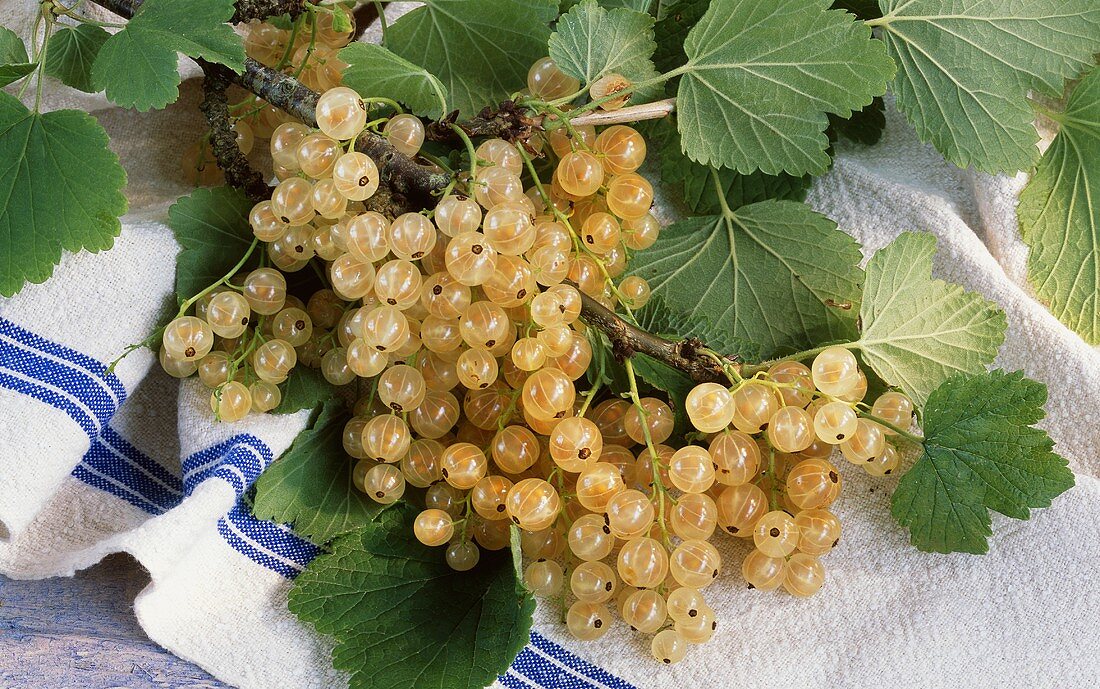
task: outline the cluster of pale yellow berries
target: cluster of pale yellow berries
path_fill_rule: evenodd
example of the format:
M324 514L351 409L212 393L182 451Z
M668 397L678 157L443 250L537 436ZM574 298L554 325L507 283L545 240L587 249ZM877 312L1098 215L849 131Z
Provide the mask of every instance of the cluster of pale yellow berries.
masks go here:
M334 49L347 37L325 29L309 44L262 24L249 33L249 54L271 65L306 65L307 82L325 90L317 106L317 130L263 109L251 122L264 122L277 186L249 215L252 229L262 248L261 267L235 275L190 300L163 332L160 363L172 376L200 375L218 420L232 421L279 406L282 385L298 364L317 369L334 385L358 384L358 398L342 435L356 487L382 504L398 501L410 485L424 490L425 508L415 520L414 536L425 545L445 547L445 561L460 572L476 566L482 549L507 549L513 524L521 530L525 585L537 596L562 600L568 630L581 640L605 635L615 611L632 629L651 636L652 655L666 664L682 661L690 644L707 642L718 624L701 591L719 578L723 560L710 540L716 531L752 539L758 548L744 561L743 574L752 586L812 596L824 579L818 557L836 545L841 526L827 508L840 493L840 475L828 459L835 445L872 473L888 474L898 463L886 429L858 415L867 382L849 351L835 347L822 352L809 368L791 360L731 386L707 383L693 389L685 409L706 445L670 446L674 411L662 400L633 393L629 400L575 389L592 359L592 336L580 320L582 293L613 309L640 309L651 297L646 280L624 274L629 254L653 245L660 228L650 211L653 188L637 171L646 157L646 140L631 126L551 128L521 148L497 138L479 143L471 169L433 210L388 218L365 207L380 185L377 166L351 145L366 126L379 126L392 145L415 160L425 136L421 120L402 113L368 124L369 107L354 91L340 86ZM527 87L537 98L561 98L580 87L546 58L531 67ZM870 413L899 427L909 427L913 405L890 392L877 400ZM288 292L286 276L313 265L326 285L303 300ZM551 160L550 180L539 179L531 155ZM590 90L594 100L625 87L616 81ZM605 110L623 104L606 98Z

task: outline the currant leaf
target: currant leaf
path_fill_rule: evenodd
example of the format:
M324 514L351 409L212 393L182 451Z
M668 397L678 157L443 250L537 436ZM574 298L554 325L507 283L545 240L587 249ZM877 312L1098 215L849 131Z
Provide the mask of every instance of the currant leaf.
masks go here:
M389 97L407 105L413 112L421 116L435 119L441 117L447 109L447 91L439 79L429 72L377 44L354 43L340 51L339 58L348 65L344 72L344 85L356 90L363 97L382 96Z
M92 68L100 49L110 36L103 28L89 24L81 24L75 27L61 27L49 37L45 67L46 74L56 78L66 85L84 92L92 92L96 90L92 82Z
M1027 170L1038 157L1038 135L1033 125L1034 113L1026 98L1028 90L1060 96L1065 78L1072 78L1093 64L1093 55L1100 51L1100 6L1093 0L975 0L960 3L956 0L883 0L882 39L900 69L893 85L897 103L924 141L931 142L947 159L961 167L973 166L988 172Z
M177 67L177 53L222 64L238 72L242 71L245 54L242 40L228 23L234 12L233 0L193 0L183 3L172 0L145 0L123 29L109 38L100 48L92 69L92 83L95 90L104 90L109 100L123 107L132 107L140 111L163 107L177 99L180 77Z
M695 162L716 167L728 167L747 174L758 169L767 174L822 174L830 163L827 138L828 112L846 117L884 93L895 69L881 42L872 40L870 28L845 11L829 10L826 0L781 0L765 3L748 0L714 0L705 14L690 31L684 44L688 62L673 73L681 74L677 98L678 121L684 153Z
M831 221L800 203L788 201L765 201L744 206L727 215L694 217L665 227L652 247L635 255L630 271L647 279L652 289L671 308L687 316L711 321L726 336L757 342L766 356L854 335L862 278L859 245Z
M176 286L177 298L180 303L192 297L219 280L238 263L255 239L248 220L252 204L241 191L229 187L199 188L188 196L181 197L169 209L168 223L182 249L177 258L176 271Z
M535 60L545 55L550 23L556 18L558 7L556 0L429 0L425 4L404 15L390 26L384 44L396 54L437 76L444 85L449 95L448 107L468 116L473 115L486 105L499 102L524 87L528 69Z
M1097 299L1100 288L1100 226L1100 191L1100 69L1094 69L1073 91L1062 114L1056 116L1060 121L1060 130L1021 194L1018 212L1022 237L1031 248L1028 260L1028 277L1036 292L1055 316L1091 344L1100 344L1100 304Z
M281 387L281 400L279 406L271 413L280 414L289 414L305 409L313 409L322 403L333 398L336 393L337 387L327 381L320 370L298 365L291 372L287 380Z
M549 55L563 72L580 80L583 85L589 85L606 74L617 73L636 83L651 79L658 75L650 59L656 47L653 37L654 20L650 15L630 9L620 8L608 10L591 0L584 0L560 18L549 40ZM654 89L632 93L631 98L639 102L645 102Z
M931 391L955 374L974 374L982 372L993 360L1004 339L1006 320L1003 311L979 295L967 292L960 286L931 278L932 261L936 248L935 237L926 233L904 233L872 257L866 266L866 282L860 314L863 332L856 346L861 350L864 360L890 385L898 386L919 405L923 405Z
M1008 373L999 370L977 375L952 377L931 393L923 415L923 454L900 480L892 499L892 513L899 523L909 529L912 542L920 551L986 553L991 530L990 509L1016 519L1029 519L1029 509L1050 506L1052 499L1074 486L1074 477L1063 458L1052 452L1053 442L1045 431L1032 426L1043 418L1047 392L1043 384L1024 378L1022 372Z
M518 582L510 551L484 551L477 566L466 572L453 571L444 561L443 549L429 549L409 536L418 508L402 503L381 512L373 523L335 539L330 553L316 558L294 583L289 595L289 608L299 618L334 638L333 665L350 673L350 689L482 689L504 672L528 640L535 603Z
M323 544L342 534L371 523L385 507L374 501L354 486L352 479L353 460L349 459L342 442L343 429L350 417L342 400L329 400L321 408L311 427L301 432L286 453L264 472L257 481L253 512L259 518L292 524L296 533L318 544Z
M782 173L778 175L767 175L759 171L746 175L726 168L716 169L693 162L683 154L680 145L680 136L675 124L675 115L644 128L652 147L658 152L661 184L673 192L674 199L682 202L687 209L696 214L715 214L722 211L718 188L731 209L770 199L803 200L813 178L808 175L796 177Z
M127 175L109 146L107 134L94 118L80 111L62 110L42 114L30 111L16 97L0 92L0 200L0 295L11 296L27 282L41 283L51 275L64 250L73 252L84 250L96 252L110 248L121 229L119 218L128 208L122 192Z

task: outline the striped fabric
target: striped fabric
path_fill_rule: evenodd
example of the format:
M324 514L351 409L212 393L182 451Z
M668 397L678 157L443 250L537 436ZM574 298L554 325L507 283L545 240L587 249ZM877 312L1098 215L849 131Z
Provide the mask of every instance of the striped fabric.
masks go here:
M253 562L292 580L322 549L295 535L289 526L257 519L243 500L244 493L274 459L271 450L255 436L243 433L187 457L182 464L182 476L176 475L132 445L108 424L126 397L122 384L103 364L79 352L49 341L0 317L0 386L21 393L65 412L90 437L91 447L71 474L80 481L128 503L151 515L159 515L177 506L202 482L216 477L233 486L239 498L233 509L218 521L218 531L227 544ZM587 662L533 631L529 642L499 683L510 689L632 689L632 685Z

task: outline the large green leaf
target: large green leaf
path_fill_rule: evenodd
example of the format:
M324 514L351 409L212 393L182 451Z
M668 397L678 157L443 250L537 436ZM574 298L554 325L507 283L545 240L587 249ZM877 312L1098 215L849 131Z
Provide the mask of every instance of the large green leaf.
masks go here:
M782 173L778 175L767 175L759 171L749 174L742 174L728 168L716 169L693 162L683 154L674 115L648 124L643 130L649 140L649 146L659 155L660 183L672 191L674 199L680 201L694 214L715 214L721 212L719 188L728 206L734 209L768 199L803 200L813 178L808 175L796 177Z
M883 94L895 68L880 42L872 40L870 29L852 15L839 10L828 10L828 0L713 0L708 11L688 34L685 45L688 62L674 73L682 73L676 100L684 152L696 162L749 173L758 169L770 175L785 172L794 175L823 173L829 165L827 129L829 112L845 117L871 103L873 97Z
M726 216L704 216L681 221L664 228L654 246L635 255L630 270L645 278L671 309L719 326L724 335L758 343L766 356L785 350L803 348L824 341L854 336L862 279L859 245L829 219L794 201L765 201L745 206Z
M128 208L122 192L127 176L116 156L108 147L108 135L93 117L80 111L62 110L43 114L31 112L13 96L0 92L0 295L11 296L27 282L39 283L49 278L63 251L98 251L110 248L121 227L118 219Z
M8 28L0 26L0 87L10 84L33 72L37 65L29 61L25 45L20 37Z
M892 499L892 513L900 524L909 528L912 543L923 551L982 553L988 551L988 537L992 534L989 508L1015 519L1028 519L1030 508L1049 507L1051 500L1074 485L1074 478L1065 460L1052 451L1053 443L1045 431L1031 427L1044 417L1043 405L1048 397L1045 385L1025 378L1020 372L995 371L972 376L958 376L944 383L929 396L924 415L924 452L914 466L902 477Z
M320 545L340 535L371 523L385 507L355 488L352 481L352 470L355 462L344 450L342 440L343 429L350 417L342 400L334 399L324 404L312 426L300 433L286 453L261 475L257 482L253 511L258 518L293 524L295 532Z
M1060 130L1020 196L1019 213L1022 238L1031 248L1028 260L1028 276L1038 295L1048 306L1054 315L1092 344L1100 344L1100 69L1094 69L1076 88L1069 99L1065 112L1056 116L1060 122Z
M335 640L333 666L350 673L350 689L482 689L502 674L529 639L534 602L517 579L509 551L482 552L479 564L468 572L455 572L444 562L443 549L427 549L412 536L412 525L418 509L405 503L383 511L373 523L335 540L330 554L318 556L296 580L289 596L289 610Z
M688 58L684 50L686 38L689 32L709 8L710 0L675 0L662 4L654 29L657 48L654 57L654 62L659 70L667 72L683 65Z
M609 73L618 73L635 84L658 76L651 59L656 47L653 36L654 18L647 14L624 8L608 10L596 4L595 0L585 0L560 18L549 40L549 54L562 71L580 80L584 86ZM653 92L651 88L646 91L637 92L631 95L637 102L645 102L646 96Z
M860 313L863 332L857 344L865 360L888 384L900 387L921 406L930 392L953 375L981 373L993 361L1004 338L1006 323L1005 315L997 306L975 293L967 292L960 286L931 278L932 261L936 248L935 237L926 233L904 233L872 257L866 268L866 281Z
M92 83L92 68L100 49L110 36L103 28L89 24L81 24L74 27L60 27L49 37L45 67L46 73L58 79L67 86L86 92L96 91Z
M469 116L508 97L525 86L528 69L535 60L545 55L550 23L557 17L556 0L428 0L424 6L416 8L393 23L388 30L384 43L390 50L440 78L449 93L451 107Z
M354 43L340 51L339 58L348 65L345 70L343 83L365 97L388 97L404 103L416 114L435 119L443 115L447 107L447 95L445 87L433 74L377 44Z
M252 204L241 191L227 187L199 188L188 196L182 197L170 207L168 221L177 241L184 248L177 257L176 274L177 299L182 303L219 280L236 265L248 250L254 238L248 219Z
M104 90L111 101L123 107L133 107L140 111L163 107L177 99L180 77L177 67L177 52L225 65L238 72L242 70L245 56L242 40L227 23L234 13L234 0L145 0L123 30L110 37L101 47L92 69L92 82L95 90Z
M899 70L893 87L898 104L923 140L931 142L950 161L962 167L971 166L987 171L1014 171L1029 168L1038 156L1038 135L1033 125L1034 113L1026 98L1029 89L1058 96L1065 80L1093 64L1093 55L1100 50L1100 4L1093 0L881 0L885 15L874 23L881 25L883 39Z

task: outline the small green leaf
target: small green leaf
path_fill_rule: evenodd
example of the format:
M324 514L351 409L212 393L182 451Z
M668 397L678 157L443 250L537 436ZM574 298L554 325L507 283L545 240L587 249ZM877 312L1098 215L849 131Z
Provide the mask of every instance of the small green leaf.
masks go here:
M1024 378L1022 372L1008 373L999 370L972 376L955 376L930 394L924 414L924 453L900 480L892 499L892 512L899 523L909 529L912 543L921 551L983 553L988 550L988 537L992 534L989 508L1015 519L1029 519L1029 508L1049 507L1053 498L1074 486L1074 477L1065 460L1052 451L1053 443L1045 431L1032 426L1043 418L1047 392L1043 384Z
M178 301L182 303L219 280L238 263L255 239L248 221L252 204L241 191L227 187L197 189L188 196L182 197L169 208L169 224L177 241L184 248L177 257L176 274L176 289Z
M245 55L242 40L228 23L234 12L233 0L191 0L185 3L177 0L145 0L123 30L110 37L101 47L92 69L92 82L95 90L105 90L107 98L121 107L133 107L140 111L163 107L177 99L180 77L177 67L177 52L225 65L237 72L242 71Z
M80 111L62 110L42 114L29 111L17 98L0 92L0 261L0 295L11 296L27 282L41 283L51 275L64 250L73 252L84 250L96 252L110 248L121 227L118 218L127 211L127 202L121 191L126 182L126 175L116 155L108 148L108 135L94 118Z
M1075 89L1068 100L1065 112L1059 116L1060 130L1021 194L1018 211L1022 238L1030 247L1027 278L1055 316L1091 344L1100 344L1100 303L1097 296L1100 291L1100 69L1094 69Z
M545 55L550 23L557 17L557 0L428 0L425 5L412 10L390 25L384 44L395 53L439 77L449 95L449 109L457 109L465 116L471 116L486 106L502 101L525 86L527 72L534 61Z
M778 175L767 175L758 171L745 175L726 168L718 170L693 162L684 155L680 146L680 136L675 124L675 115L652 123L642 129L659 156L660 183L671 190L675 199L682 202L694 214L718 214L722 209L714 179L716 174L727 204L732 209L770 199L803 200L813 178L809 175L795 177L782 173Z
M339 56L348 66L344 72L344 85L356 90L363 97L385 96L406 104L413 112L424 117L436 119L442 116L447 108L447 96L445 87L434 75L377 44L354 43L340 51Z
M1005 315L997 306L974 293L967 292L960 286L931 278L932 259L936 249L935 237L926 233L904 233L872 257L866 268L866 281L860 313L863 333L856 345L862 352L864 360L889 384L899 387L922 406L932 390L957 373L979 374L993 361L1003 340L1006 327Z
M279 414L293 413L305 409L312 409L335 396L337 388L326 380L319 369L314 369L303 366L296 366L289 375L287 380L281 387L282 398L280 404L272 413Z
M876 97L871 104L860 111L854 113L847 119L834 115L829 116L830 123L829 138L834 141L841 137L860 144L869 145L876 144L880 139L886 125L884 100L880 97Z
M75 27L62 26L49 38L45 68L47 74L58 79L66 85L84 92L92 92L96 90L92 83L92 68L101 47L108 39L110 35L100 27L88 24L81 24Z
M655 77L657 73L650 58L656 47L653 37L654 19L650 15L629 9L605 9L592 0L585 0L560 18L549 40L549 54L562 71L580 80L583 85L588 85L606 74L618 73L636 84ZM649 94L642 90L631 95L638 102L646 102Z
M403 503L382 512L373 523L334 540L331 554L318 556L296 580L289 594L289 608L295 615L334 638L333 665L350 673L349 689L482 689L501 675L528 641L535 601L522 590L508 551L483 551L478 566L467 572L455 572L444 562L443 548L429 549L412 538L412 524L419 509Z
M342 439L344 427L350 417L342 400L329 400L322 407L312 426L299 434L287 452L262 474L257 482L253 511L258 518L293 524L295 532L318 544L323 544L342 534L371 523L385 507L371 499L355 487L352 480L352 471L355 461L344 450Z
M1027 170L1038 157L1038 135L1033 125L1034 113L1026 98L1029 90L1060 96L1064 80L1075 76L1094 63L1093 56L1100 51L1100 5L1094 0L971 0L962 4L956 0L883 0L882 39L900 69L893 86L897 104L917 130L921 139L932 143L947 159L961 167L973 166L988 172Z
M719 327L723 335L759 343L765 356L854 335L862 278L859 245L825 216L816 213L803 204L789 201L766 201L744 206L727 216L704 216L680 221L663 229L655 245L635 255L630 270L648 280L655 294L660 295L671 309Z
M29 61L25 45L20 37L8 28L0 26L0 87L6 86L33 72L37 65Z
M713 0L707 12L688 34L685 45L688 62L682 67L677 99L683 150L695 162L718 167L729 167L746 174L759 169L768 174L822 174L828 167L827 113L848 116L884 93L895 68L880 42L872 39L870 29L846 12L828 9L828 0Z

